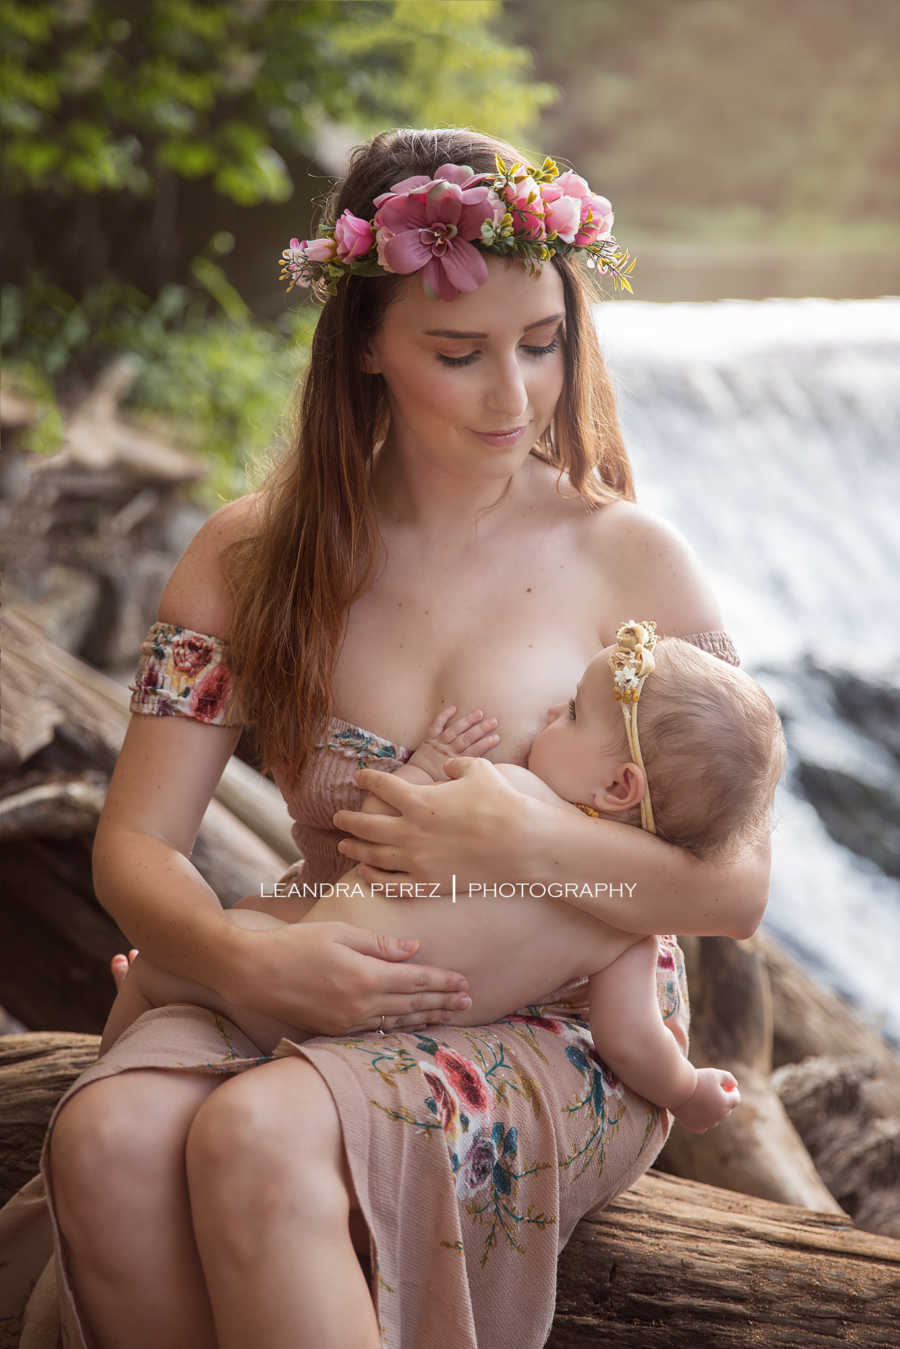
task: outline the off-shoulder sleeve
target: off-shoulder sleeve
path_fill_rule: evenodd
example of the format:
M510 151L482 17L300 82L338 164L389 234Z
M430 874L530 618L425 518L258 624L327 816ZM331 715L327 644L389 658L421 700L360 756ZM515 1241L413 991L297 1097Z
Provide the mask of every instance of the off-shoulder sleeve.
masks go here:
M242 724L237 714L233 693L233 677L228 663L227 642L221 637L202 633L180 625L154 622L140 648L140 658L131 689L130 711L136 714L162 716L175 715L189 717L212 725L237 726Z
M681 640L687 641L735 666L740 666L740 659L733 643L727 634L723 630L698 632L682 636Z

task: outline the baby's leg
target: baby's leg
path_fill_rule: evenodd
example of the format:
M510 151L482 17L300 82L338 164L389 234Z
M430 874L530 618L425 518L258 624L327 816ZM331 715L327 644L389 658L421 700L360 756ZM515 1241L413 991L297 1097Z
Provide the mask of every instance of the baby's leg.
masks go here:
M657 937L647 937L634 944L601 972L592 975L589 980L592 1037L599 1055L625 1084L646 1099L670 1110L689 1131L702 1133L722 1120L740 1101L736 1080L728 1071L710 1068L696 1069L690 1063L662 1019L656 992Z
M240 1007L221 998L214 990L171 973L138 954L119 990L103 1032L99 1051L101 1055L115 1042L127 1026L151 1008L174 1003L192 1003L216 1011L234 1021L264 1053L269 1053L284 1035L299 1042L309 1037L306 1032ZM283 921L271 915L247 909L225 911L224 918L240 926L258 928L281 926Z

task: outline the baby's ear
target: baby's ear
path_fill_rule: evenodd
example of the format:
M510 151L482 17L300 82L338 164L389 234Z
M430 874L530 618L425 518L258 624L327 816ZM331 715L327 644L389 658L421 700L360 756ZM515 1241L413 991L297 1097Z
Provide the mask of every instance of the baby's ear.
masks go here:
M604 788L594 793L593 799L595 807L604 811L623 812L639 804L646 791L646 778L641 768L632 762L617 764L614 780Z

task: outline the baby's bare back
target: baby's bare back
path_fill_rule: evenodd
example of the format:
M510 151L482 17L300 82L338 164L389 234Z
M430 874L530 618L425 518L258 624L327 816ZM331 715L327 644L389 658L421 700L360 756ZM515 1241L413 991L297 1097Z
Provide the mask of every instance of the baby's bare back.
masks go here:
M602 970L639 938L613 928L563 900L519 894L509 897L484 895L397 899L373 892L353 869L341 878L339 891L315 899L246 897L229 912L252 910L289 922L341 921L386 935L419 938L420 945L410 961L457 970L468 978L471 1007L453 1016L455 1024L484 1025L530 1002L536 1002L569 980Z

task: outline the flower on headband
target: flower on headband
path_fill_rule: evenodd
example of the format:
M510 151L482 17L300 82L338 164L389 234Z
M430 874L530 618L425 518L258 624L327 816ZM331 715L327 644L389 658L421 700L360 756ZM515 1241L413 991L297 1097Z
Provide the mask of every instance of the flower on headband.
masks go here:
M614 218L611 204L607 198L591 192L586 180L572 171L568 171L551 182L542 185L542 195L545 205L545 218L548 231L553 230L566 241L581 247L610 237ZM563 221L565 228L556 223L557 219Z
M657 640L655 622L651 620L638 621L630 620L620 625L616 633L616 647L609 657L609 665L614 677L615 695L618 700L628 703L638 702L645 677L654 670L655 664L652 652Z
M551 197L548 193L553 189L548 184L542 194L544 205L544 218L545 228L548 235L555 234L566 242L574 243L581 221L581 203L577 198L561 194Z
M499 195L509 208L515 235L534 240L543 240L547 232L544 217L544 201L541 188L532 176L526 175L513 181L507 182L501 189Z
M370 223L352 214L349 209L345 210L335 223L334 236L337 247L336 252L339 259L346 262L365 256L371 249L374 237L373 230Z
M308 264L313 263L325 264L332 261L337 255L337 245L332 237L324 237L313 240L300 240L293 236L288 249L282 251L282 268L281 277L290 276L289 290L296 284L307 286L312 282L313 270Z
M480 237L483 222L498 223L505 212L496 194L482 183L490 174L476 174L467 166L443 164L431 179L421 175L405 179L374 199L379 263L388 271L406 275L422 269L425 292L428 298L453 299L458 293L472 291L487 280L487 268L483 256L470 241Z

